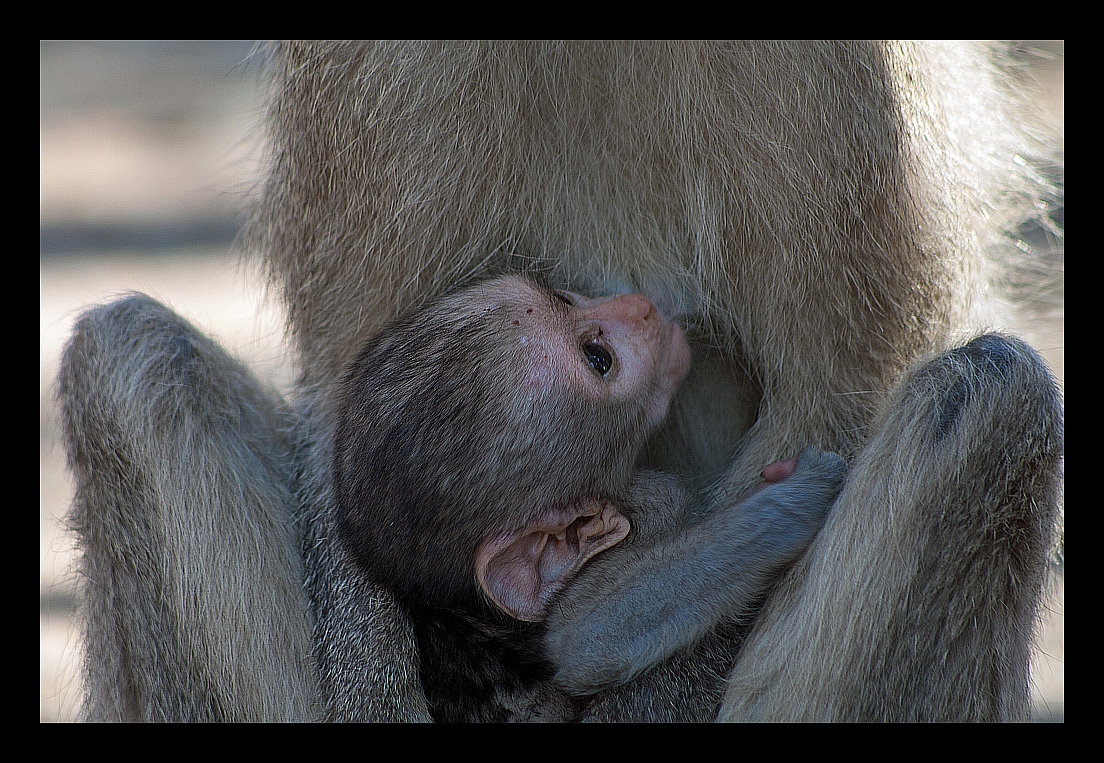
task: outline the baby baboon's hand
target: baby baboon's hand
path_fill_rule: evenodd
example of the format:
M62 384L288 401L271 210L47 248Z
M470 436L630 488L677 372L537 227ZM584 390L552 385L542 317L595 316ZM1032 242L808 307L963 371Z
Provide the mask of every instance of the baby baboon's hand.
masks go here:
M757 521L758 549L764 556L764 563L782 564L796 557L807 547L826 520L828 512L845 482L847 465L840 456L809 446L800 453L791 474L777 481L768 481L746 502L745 509Z
M804 478L809 486L821 485L825 493L830 495L832 501L842 488L845 479L847 467L845 461L838 454L822 451L814 446L807 446L798 456L793 478Z

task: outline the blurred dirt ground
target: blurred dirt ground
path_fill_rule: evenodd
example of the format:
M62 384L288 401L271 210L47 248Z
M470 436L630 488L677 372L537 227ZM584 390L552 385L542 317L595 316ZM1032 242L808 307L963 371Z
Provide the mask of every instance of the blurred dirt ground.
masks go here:
M40 44L40 721L73 721L78 711L80 651L72 573L72 545L61 524L72 494L58 435L54 383L60 350L80 309L127 290L141 290L157 298L197 324L280 389L289 389L290 372L282 341L282 315L264 300L258 279L239 266L232 247L232 236L257 176L260 63L250 58L250 42L177 42L85 43L45 42ZM1064 583L1058 574L1033 662L1033 693L1037 720L1064 720ZM1063 140L1064 46L1060 43L1024 44L1025 74L1039 85L1039 111L1031 116L1051 137L1060 154ZM1064 378L1063 285L1050 283L1022 331Z

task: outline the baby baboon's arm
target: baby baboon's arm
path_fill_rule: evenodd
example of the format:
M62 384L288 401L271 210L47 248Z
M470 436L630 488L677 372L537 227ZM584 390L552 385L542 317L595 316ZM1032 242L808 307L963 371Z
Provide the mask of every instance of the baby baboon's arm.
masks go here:
M557 668L556 681L571 693L585 694L626 682L673 653L691 646L719 623L742 616L763 593L774 575L803 552L825 521L829 509L844 482L846 467L841 457L808 447L799 457L792 475L762 487L741 503L679 532L664 532L649 522L644 536L610 550L584 570L550 610L546 641L549 657ZM645 476L645 488L635 490L631 500L638 504L652 500L653 505L636 507L643 517L660 510L662 516L676 516L670 509L671 501L687 499L653 476Z

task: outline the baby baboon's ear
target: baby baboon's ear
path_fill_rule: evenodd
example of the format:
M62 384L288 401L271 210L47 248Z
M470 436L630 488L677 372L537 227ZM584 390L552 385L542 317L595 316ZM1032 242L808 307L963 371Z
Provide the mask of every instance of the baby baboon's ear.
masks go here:
M629 520L609 501L592 499L544 511L520 529L501 534L484 540L477 549L475 566L478 585L495 605L517 620L536 622L545 619L547 605L554 594L568 585L582 567L589 559L619 543L629 534Z

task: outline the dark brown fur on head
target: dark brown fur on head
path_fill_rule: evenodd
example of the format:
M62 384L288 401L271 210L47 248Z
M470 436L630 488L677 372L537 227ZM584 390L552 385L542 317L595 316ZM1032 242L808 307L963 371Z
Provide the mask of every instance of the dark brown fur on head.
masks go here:
M411 605L474 607L481 601L472 574L475 547L487 536L522 526L538 509L590 496L609 495L625 487L645 435L645 412L638 402L595 401L576 394L566 382L535 391L527 381L529 361L525 347L508 331L515 315L564 309L551 290L529 279L503 278L465 289L393 322L369 342L350 367L334 433L334 480L340 532L362 566Z

